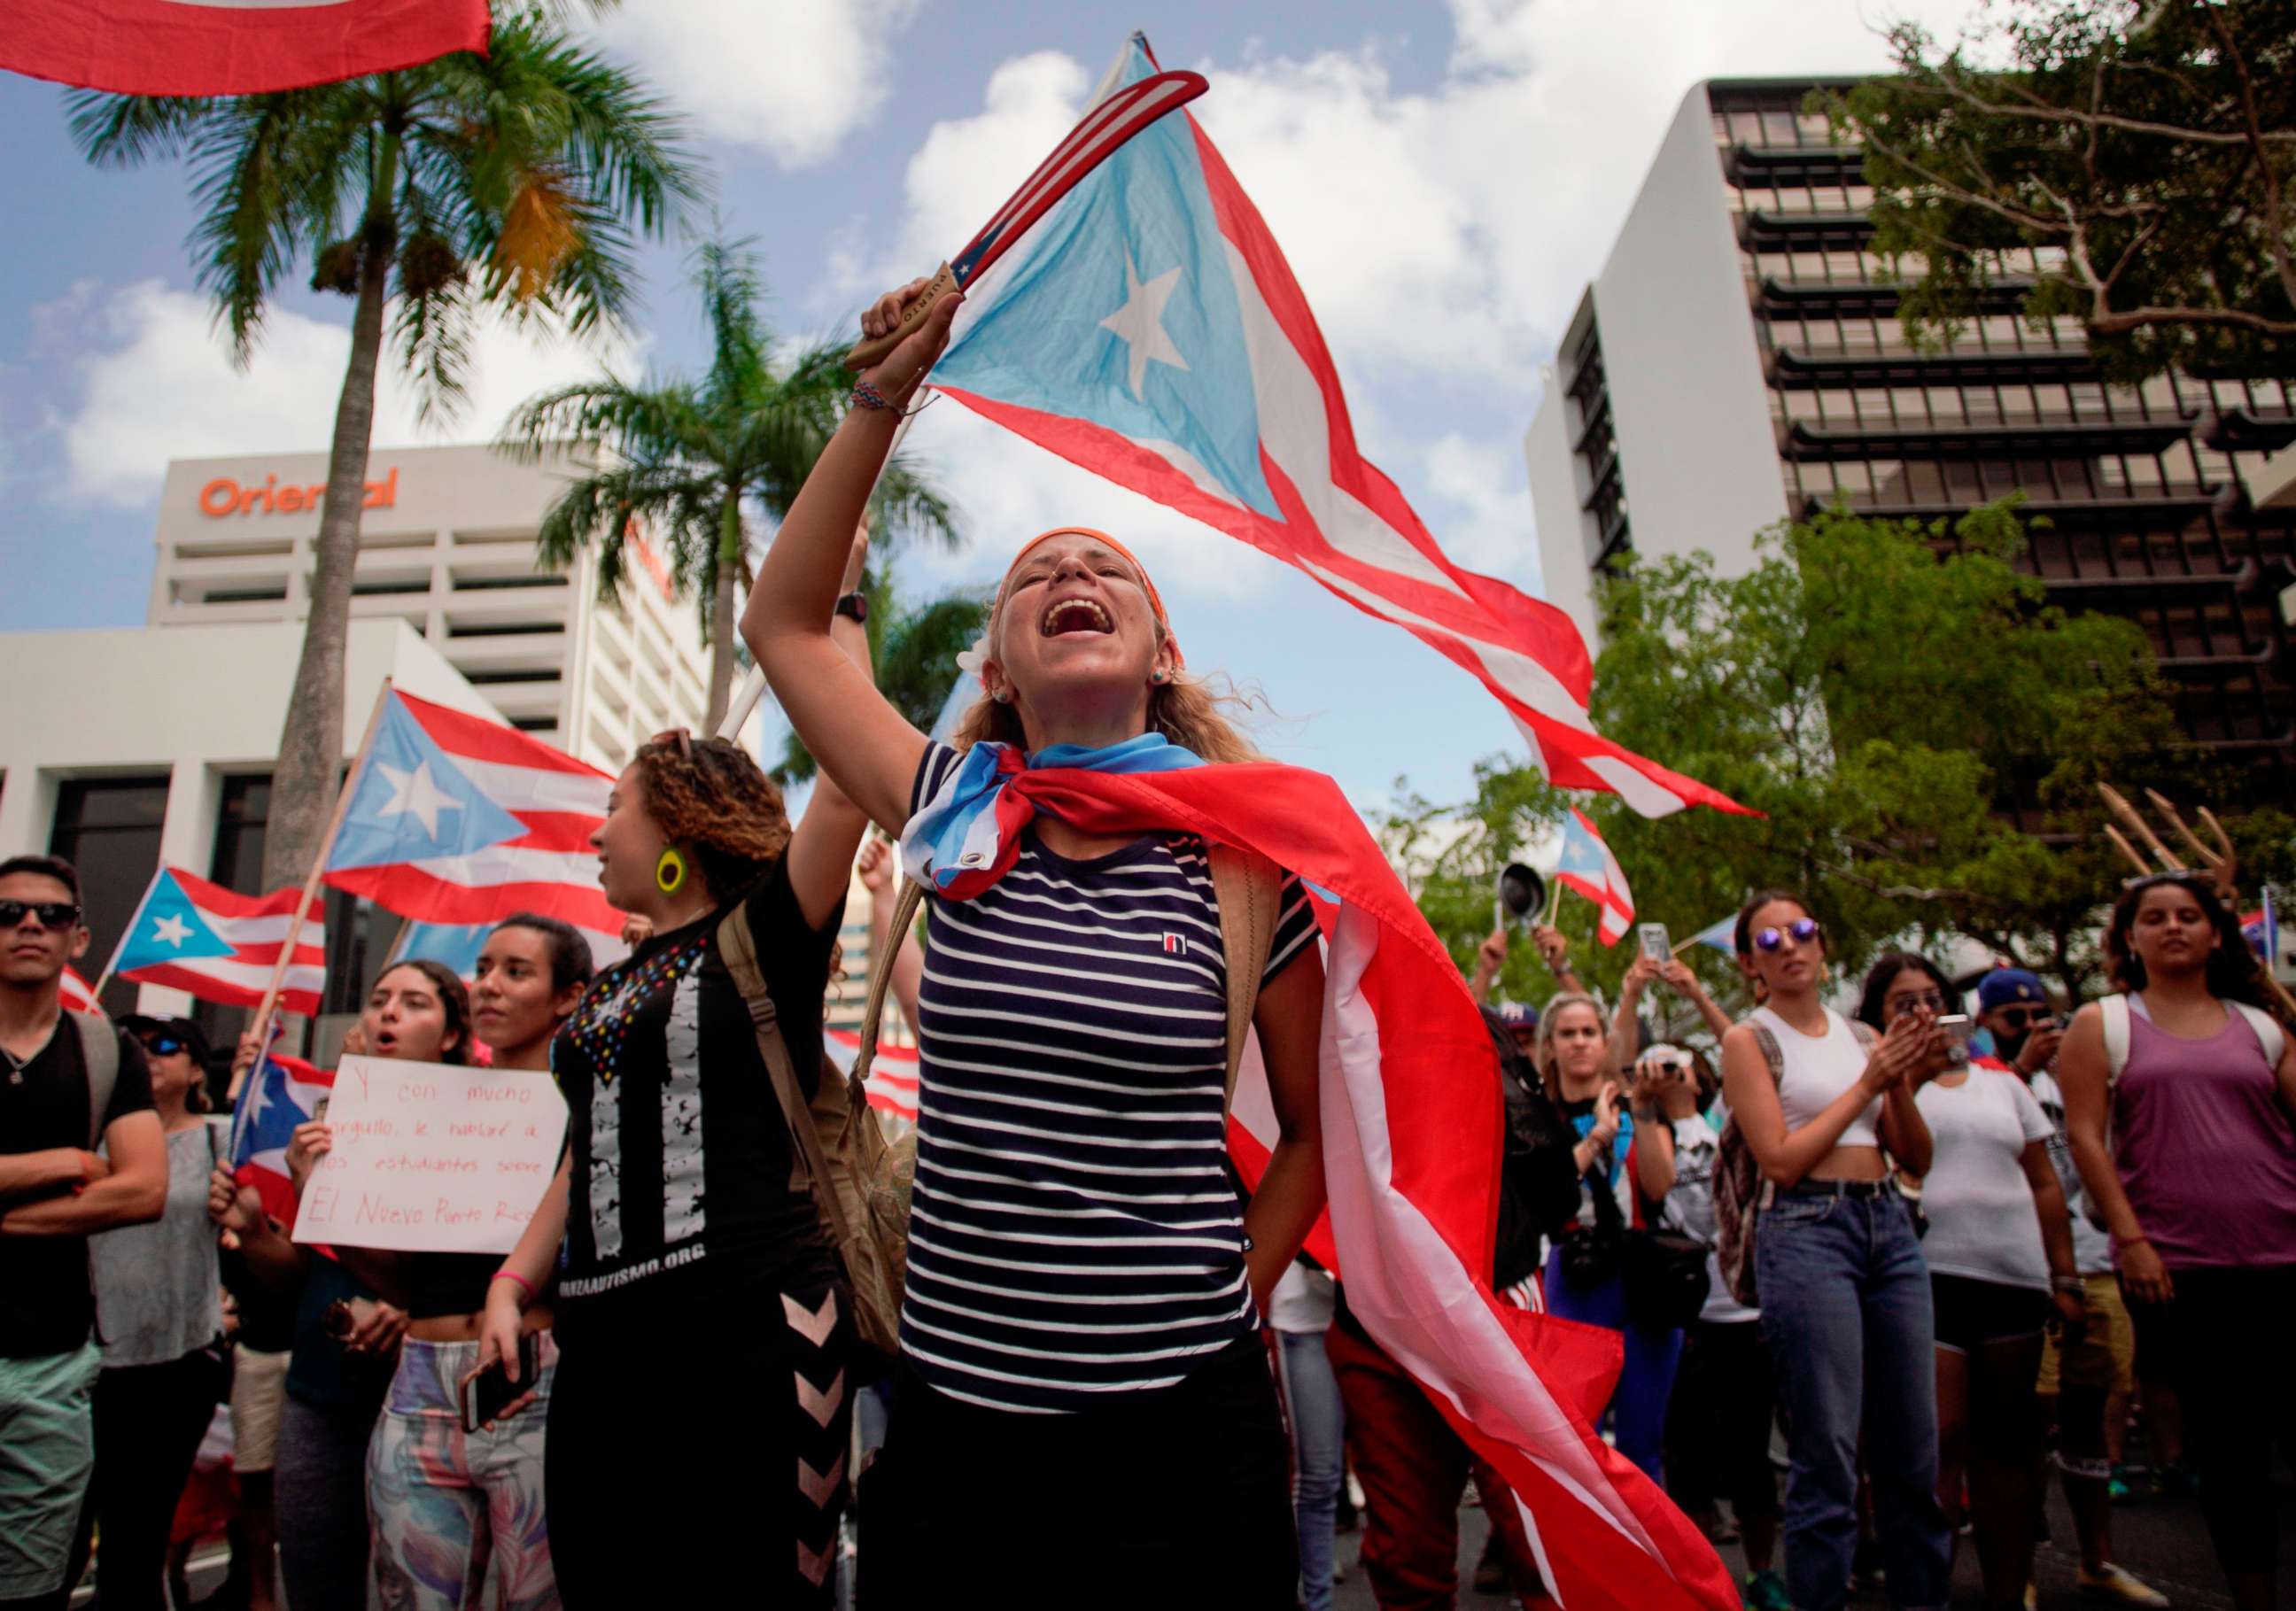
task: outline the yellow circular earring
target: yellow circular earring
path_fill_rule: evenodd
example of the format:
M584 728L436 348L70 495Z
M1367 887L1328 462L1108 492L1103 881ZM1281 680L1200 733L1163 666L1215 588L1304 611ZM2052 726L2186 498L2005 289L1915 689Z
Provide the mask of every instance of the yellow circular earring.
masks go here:
M682 888L687 875L687 863L675 846L668 846L662 851L655 870L655 877L658 887L663 895L673 895Z

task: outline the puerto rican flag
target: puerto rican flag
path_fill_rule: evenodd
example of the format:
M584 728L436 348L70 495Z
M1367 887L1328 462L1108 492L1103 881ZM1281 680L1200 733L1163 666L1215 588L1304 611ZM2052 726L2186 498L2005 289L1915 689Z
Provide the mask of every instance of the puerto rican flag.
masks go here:
M263 1198L265 1213L291 1226L295 1218L296 1198L284 1156L296 1127L315 1116L319 1101L330 1094L335 1074L276 1051L277 1029L274 1027L272 1050L242 1085L234 1111L228 1153L237 1182L255 1186Z
M1237 846L1296 872L1315 894L1327 947L1319 1094L1329 1211L1308 1245L1341 1276L1351 1310L1382 1347L1412 1374L1448 1423L1508 1479L1554 1599L1571 1611L1606 1607L1639 1611L1738 1611L1739 1594L1709 1541L1640 1470L1606 1444L1593 1427L1621 1367L1619 1334L1528 1311L1490 1289L1504 1119L1499 1070L1487 1032L1456 968L1336 783L1293 766L1259 764L1132 772L1049 768L1011 774L997 810L977 814L1001 838L1042 809L1094 836L1179 830ZM1230 1128L1231 1149L1248 1185L1260 1178L1276 1134L1264 1074L1248 1067L1238 1081ZM1002 846L966 839L964 848L1000 862Z
M1631 892L1616 857L1590 821L1574 807L1564 822L1561 857L1554 877L1556 883L1584 896L1598 907L1598 934L1606 945L1614 945L1626 936L1634 922L1635 906Z
M879 1044L865 1085L870 1106L912 1126L916 1122L919 1084L919 1054L915 1048ZM824 1031L824 1053L849 1075L860 1047L857 1033L830 1028Z
M68 965L60 978L60 1000L63 1010L102 1015L102 1010L88 981Z
M272 93L409 67L459 51L486 51L490 24L486 0L8 0L0 37L0 68L72 86L131 94L206 96Z
M1193 117L1181 111L1146 128L1084 179L975 288L931 383L974 411L1086 469L1233 536L1300 569L1364 612L1404 628L1478 678L1513 716L1550 781L1560 787L1614 791L1647 816L1695 805L1743 811L1721 794L1626 750L1595 732L1587 708L1593 669L1585 642L1566 613L1503 582L1453 565L1390 479L1360 454L1332 359L1300 288L1259 215ZM1159 70L1142 37L1134 35L1103 92Z
M291 929L296 936L278 1004L287 1012L309 1016L319 1012L324 983L325 938L316 904L297 929L294 917L302 892L290 888L258 897L242 895L162 863L122 934L109 968L119 978L180 989L198 999L227 1005L258 1006Z
M325 883L369 897L390 912L426 923L480 929L521 910L557 917L586 932L599 967L621 959L623 917L603 896L589 838L603 822L612 780L608 774L506 725L393 691L389 691L368 759L349 782L350 806L326 865Z

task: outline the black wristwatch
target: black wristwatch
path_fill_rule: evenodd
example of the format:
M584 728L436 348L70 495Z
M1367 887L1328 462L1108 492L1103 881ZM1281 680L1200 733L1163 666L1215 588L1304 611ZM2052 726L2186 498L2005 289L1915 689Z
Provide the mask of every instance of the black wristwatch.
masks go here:
M833 609L833 614L849 618L858 624L865 625L868 616L868 601L865 593L856 592L845 594L838 599Z

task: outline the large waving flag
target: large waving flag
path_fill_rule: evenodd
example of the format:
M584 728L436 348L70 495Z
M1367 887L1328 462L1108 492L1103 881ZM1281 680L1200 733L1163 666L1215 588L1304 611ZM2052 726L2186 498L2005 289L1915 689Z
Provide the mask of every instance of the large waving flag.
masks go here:
M521 910L558 917L586 931L600 966L627 953L619 939L624 919L603 899L589 838L603 821L612 781L606 773L510 727L390 690L366 762L348 783L351 804L327 863L325 883L370 897L392 912L428 923L482 928Z
M490 25L486 0L8 0L0 29L0 68L82 87L144 95L216 95L269 93L408 67L458 51L485 51Z
M335 1075L275 1050L279 1033L275 1026L272 1034L273 1048L243 1084L234 1108L228 1150L235 1180L257 1188L267 1214L291 1225L295 1216L295 1195L284 1156L296 1127L316 1116L319 1102L330 1093Z
M242 895L164 863L160 867L119 939L108 970L120 978L182 989L197 999L227 1005L258 1006L286 945L292 950L279 1002L284 1011L308 1016L318 1013L324 985L325 944L323 922L314 911L297 929L294 918L301 891L290 888L258 897Z
M1618 860L1590 821L1574 807L1563 825L1561 857L1554 877L1556 883L1584 896L1598 907L1598 934L1606 945L1615 945L1628 932L1634 921L1635 903Z
M1300 569L1363 611L1404 628L1479 678L1513 716L1550 780L1558 786L1613 791L1649 816L1694 805L1743 810L1718 792L1626 750L1595 732L1587 708L1593 670L1584 641L1567 614L1504 583L1454 566L1390 478L1359 453L1334 364L1300 290L1265 224L1193 118L1181 111L1150 127L1078 184L980 287L931 383L972 409L1084 468L1227 533ZM1159 70L1137 34L1111 78L1111 89Z
M1651 1480L1595 1433L1589 1411L1606 1400L1621 1361L1617 1334L1521 1309L1491 1291L1503 1117L1500 1074L1488 1036L1456 968L1336 784L1301 768L1257 764L1133 773L1053 767L1012 775L1006 791L1094 836L1177 830L1241 846L1291 870L1331 901L1317 904L1328 942L1319 1093L1329 1208L1325 1235L1352 1311L1380 1345L1412 1374L1448 1423L1508 1479L1554 1598L1571 1611L1610 1607L1641 1611L1738 1611L1739 1595L1711 1546ZM1264 1170L1275 1132L1263 1075L1236 1089L1230 1143L1248 1185ZM980 813L991 833L1017 832L1023 814ZM995 862L1001 846L966 843Z

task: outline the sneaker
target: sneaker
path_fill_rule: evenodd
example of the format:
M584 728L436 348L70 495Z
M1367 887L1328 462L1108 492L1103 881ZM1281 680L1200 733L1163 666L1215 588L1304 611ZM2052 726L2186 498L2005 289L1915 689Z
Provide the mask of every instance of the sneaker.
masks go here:
M2100 1573L2093 1574L2083 1569L2077 1575L2082 1599L2095 1602L2134 1607L2165 1607L2171 1604L2168 1598L2116 1564L2107 1563Z
M1772 1569L1749 1574L1744 1583L1743 1602L1748 1611L1792 1611L1792 1605L1786 1588L1778 1574Z

